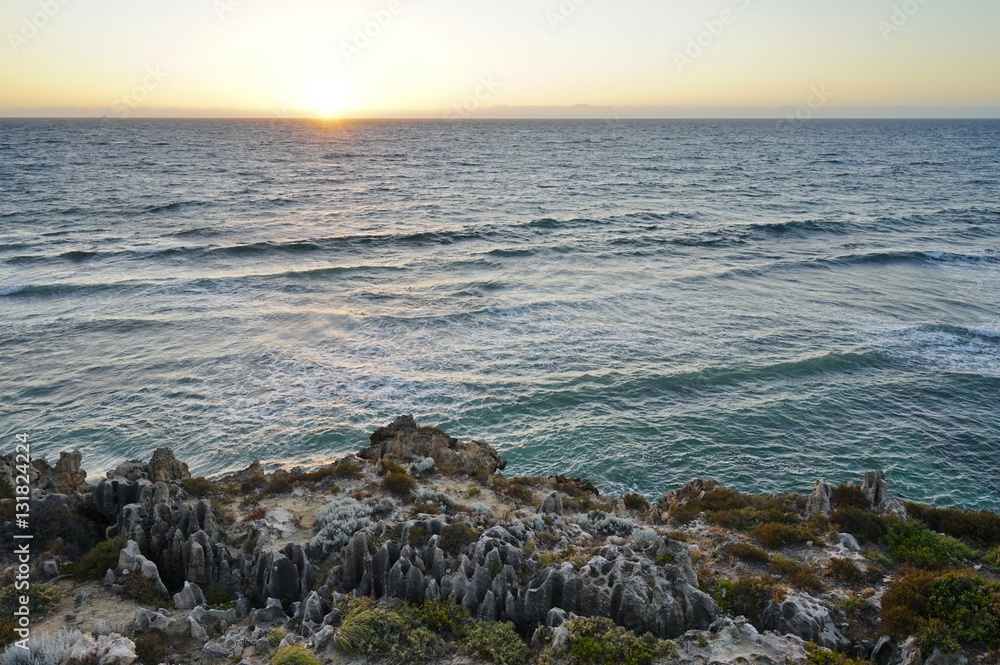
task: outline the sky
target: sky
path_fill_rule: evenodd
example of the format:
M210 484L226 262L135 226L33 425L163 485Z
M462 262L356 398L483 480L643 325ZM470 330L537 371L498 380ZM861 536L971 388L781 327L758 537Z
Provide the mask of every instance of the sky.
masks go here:
M982 0L4 0L0 6L0 116L377 117L887 117L1000 117L1000 1Z

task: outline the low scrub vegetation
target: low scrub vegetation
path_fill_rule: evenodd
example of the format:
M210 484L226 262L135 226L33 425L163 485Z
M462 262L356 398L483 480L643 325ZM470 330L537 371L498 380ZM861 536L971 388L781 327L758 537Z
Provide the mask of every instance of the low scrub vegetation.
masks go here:
M974 512L951 508L939 508L913 503L906 503L905 506L909 515L923 523L931 529L982 547L988 548L1000 545L1000 514L984 511Z
M799 509L793 498L773 495L750 495L723 488L719 488L704 493L701 497L689 499L683 504L670 508L670 519L677 523L687 523L701 514L706 521L725 527L744 531L748 531L770 523L795 524L799 519Z
M800 544L817 540L816 536L804 528L781 523L768 523L758 527L751 532L751 536L767 549L778 549L791 545Z
M952 571L948 572L918 571L907 575L892 584L882 600L882 617L884 629L898 636L917 635L921 642L921 646L929 651L935 647L951 652L958 652L967 648L984 647L988 649L1000 649L1000 584L971 573Z
M916 521L896 521L890 524L885 540L890 549L890 553L894 560L900 564L923 569L938 569L955 566L965 560L976 557L975 552L955 538L934 533Z
M545 648L537 660L542 665L554 665L558 663L570 663L574 665L650 665L656 658L676 653L671 642L658 639L650 634L640 636L617 625L608 618L583 618L568 621L564 625L568 631L568 638L564 646L558 649L550 647Z
M108 569L117 569L120 553L127 543L124 537L117 537L99 543L80 558L71 568L72 575L77 581L97 580L102 579Z

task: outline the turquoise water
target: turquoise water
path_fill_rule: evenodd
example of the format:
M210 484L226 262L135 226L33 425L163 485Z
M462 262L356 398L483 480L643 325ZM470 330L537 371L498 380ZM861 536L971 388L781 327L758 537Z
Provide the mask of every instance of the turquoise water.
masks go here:
M878 466L906 498L971 507L1000 508L1000 122L846 121L790 124L765 121L518 122L5 121L0 126L0 434L30 431L41 454L79 447L92 473L168 443L201 474L236 469L256 457L274 463L316 461L358 450L372 429L407 411L460 437L487 440L509 458L511 472L579 475L613 491L638 490L654 497L697 476L710 476L745 490L809 490L817 475L840 482Z

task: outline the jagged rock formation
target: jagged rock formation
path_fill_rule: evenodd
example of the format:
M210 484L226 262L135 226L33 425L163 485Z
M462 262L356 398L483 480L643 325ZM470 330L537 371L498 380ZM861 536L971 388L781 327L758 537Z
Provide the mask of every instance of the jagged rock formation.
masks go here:
M604 616L638 632L649 632L660 637L675 637L692 628L706 629L720 612L716 602L697 588L697 579L686 546L663 538L641 550L629 545L611 545L603 549L578 570L568 562L540 569L524 555L527 543L535 539L535 531L520 524L497 525L485 531L477 541L451 554L442 549L447 521L439 518L403 523L400 539L389 538L372 556L368 552L368 537L363 531L355 535L334 567L321 594L331 599L334 591L399 599L418 604L430 599L446 599L481 619L511 621L526 631L543 622L553 608L583 616ZM558 520L552 528L569 533L573 526ZM425 543L411 537L417 532L429 534Z
M390 426L378 428L371 436L371 446L359 453L360 457L375 461L388 457L406 460L421 460L431 458L439 472L450 475L459 474L489 476L506 467L506 462L489 445L477 441L463 442L436 429L418 427L411 414L396 418Z
M821 478L816 481L814 485L814 489L807 499L807 507L806 511L809 518L826 518L830 515L832 487Z

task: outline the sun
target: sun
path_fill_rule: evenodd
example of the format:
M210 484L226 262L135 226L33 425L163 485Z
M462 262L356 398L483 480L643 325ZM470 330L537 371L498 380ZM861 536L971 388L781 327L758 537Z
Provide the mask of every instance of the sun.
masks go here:
M309 109L318 115L325 118L333 118L338 116L346 110L347 102L347 93L346 88L342 83L334 82L311 83L306 94L306 102Z

